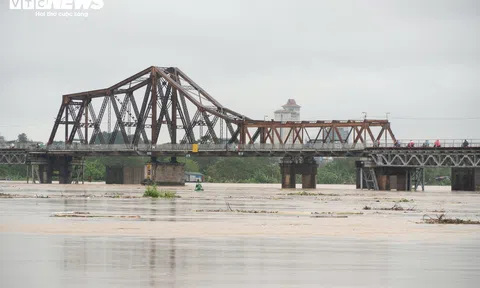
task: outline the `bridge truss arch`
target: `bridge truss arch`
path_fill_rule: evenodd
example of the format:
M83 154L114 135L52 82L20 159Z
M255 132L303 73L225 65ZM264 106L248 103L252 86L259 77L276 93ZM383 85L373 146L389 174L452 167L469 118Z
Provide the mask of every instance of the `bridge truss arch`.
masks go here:
M287 122L254 120L222 105L181 70L175 67L162 67L152 66L107 88L64 95L47 145L55 144L60 125L64 127L64 143L71 144L75 142L88 145L97 144L124 144L128 147L135 147L141 144L153 145L162 143L179 144L207 143L220 144L224 143L253 144L257 143L274 144L299 144L336 142L354 144L360 144L396 141L388 120L353 120L305 121ZM340 133L341 128L348 133Z

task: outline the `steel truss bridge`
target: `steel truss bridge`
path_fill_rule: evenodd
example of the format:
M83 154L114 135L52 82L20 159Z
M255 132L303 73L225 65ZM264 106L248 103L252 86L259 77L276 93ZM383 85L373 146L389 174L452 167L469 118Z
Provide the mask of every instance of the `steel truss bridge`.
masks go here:
M45 165L53 157L64 157L66 162L57 161L56 168L62 170L66 163L74 162L85 157L98 155L109 156L148 156L153 158L161 156L262 156L292 158L333 157L364 157L377 167L453 167L480 168L480 141L471 141L468 148L461 148L461 141L444 143L441 148L420 148L422 143L417 143L416 148L394 147L396 139L388 120L338 120L292 121L255 120L222 105L179 68L151 66L107 88L63 95L46 148L17 144L13 147L0 147L0 164L28 164Z
M215 144L231 143L246 144L304 144L314 142L326 143L333 140L354 145L378 141L394 141L395 137L390 128L390 123L386 120L309 121L288 122L254 120L222 105L181 70L173 67L168 68L152 66L108 88L64 95L47 145L53 145L61 125L64 129L64 143L72 144L76 141L86 145L98 144L109 145L117 143L117 137L121 138L121 143L128 147L135 147L141 144L159 145L159 139L172 144L210 143ZM340 133L341 129L347 129L348 133ZM109 132L106 136L104 132Z

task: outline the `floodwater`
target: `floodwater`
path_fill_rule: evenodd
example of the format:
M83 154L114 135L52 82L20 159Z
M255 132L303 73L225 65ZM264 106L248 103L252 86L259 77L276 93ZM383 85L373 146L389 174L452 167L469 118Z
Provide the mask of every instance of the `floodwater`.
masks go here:
M307 193L322 193L310 196L290 195L303 189L281 190L278 184L204 184L205 192L193 192L194 185L167 188L176 191L179 199L150 199L141 197L144 187L132 185L42 185L0 182L0 193L9 194L12 198L0 198L0 287L253 287L477 287L480 280L480 225L443 225L422 223L424 214L434 217L445 212L449 218L480 220L480 194L471 192L450 192L448 187L427 187L425 192L384 192L360 191L345 185L322 185ZM51 217L55 212L90 212L91 218L71 218ZM398 205L409 211L378 210ZM245 213L263 211L277 213ZM372 210L362 210L367 205Z

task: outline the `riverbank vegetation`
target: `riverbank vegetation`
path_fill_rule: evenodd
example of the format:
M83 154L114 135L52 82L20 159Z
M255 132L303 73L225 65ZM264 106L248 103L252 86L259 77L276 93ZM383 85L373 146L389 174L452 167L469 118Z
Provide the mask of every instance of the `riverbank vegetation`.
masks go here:
M205 182L224 183L281 183L281 178L279 164L280 158L256 157L234 157L228 158L214 157L180 158L176 159L185 164L185 171L190 172L199 172L205 175ZM355 158L347 158L345 159L336 159L325 162L319 162L319 167L317 171L317 183L322 184L355 184L356 175L355 170ZM148 157L88 157L85 162L84 175L85 181L105 181L106 166L142 166L150 160ZM426 185L450 185L450 168L437 168L435 169L425 169ZM0 180L26 180L27 169L26 165L0 165ZM297 183L301 183L301 175L297 175ZM168 158L158 159L161 161L169 161Z

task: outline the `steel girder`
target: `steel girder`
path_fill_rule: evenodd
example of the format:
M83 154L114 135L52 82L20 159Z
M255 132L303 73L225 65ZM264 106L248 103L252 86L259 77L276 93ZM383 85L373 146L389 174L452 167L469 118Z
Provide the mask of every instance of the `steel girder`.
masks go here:
M392 150L381 150L365 151L367 153L377 166L404 167L453 167L476 168L480 168L480 149L447 149L437 150L433 149L415 150Z
M390 123L386 120L369 120L365 119L360 121L356 120L349 120L341 121L337 120L329 121L289 121L285 122L273 121L246 121L241 132L241 143L251 144L256 143L289 144L298 144L335 143L363 144L381 142L395 142L396 139L390 127Z
M251 119L222 105L181 70L175 67L160 67L152 66L108 88L64 95L47 144L52 145L57 135L58 126L65 125L65 143L71 144L77 140L85 144L115 144L119 140L128 147L135 147L142 143L154 145L167 142L174 144L211 143L217 144L226 143L252 144L256 143L275 144L337 143L364 144L368 142L386 141L393 142L395 138L390 128L390 124L387 120L339 121L304 121L294 122L260 121ZM115 128L106 140L103 134L108 130L101 126L108 121L108 128L113 123ZM127 134L126 127L135 127L132 135ZM168 132L161 135L163 127ZM141 102L141 109L136 105ZM105 118L107 107L109 112ZM124 95L122 100L118 95Z

